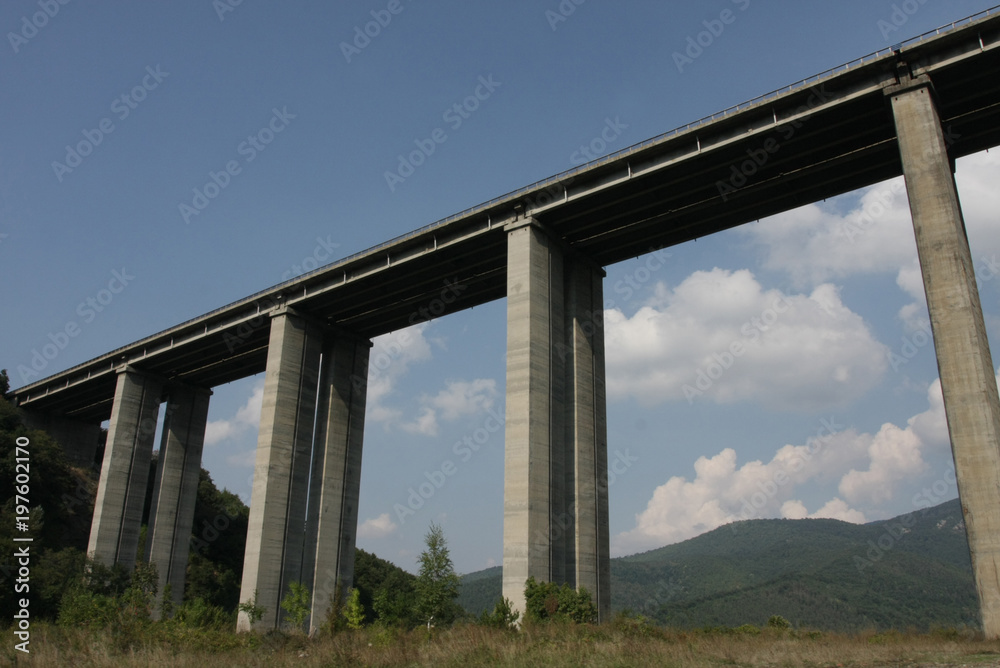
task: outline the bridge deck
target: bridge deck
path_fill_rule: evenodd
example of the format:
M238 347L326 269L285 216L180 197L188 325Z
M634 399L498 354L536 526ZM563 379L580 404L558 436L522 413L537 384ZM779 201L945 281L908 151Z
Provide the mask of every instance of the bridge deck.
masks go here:
M547 224L574 250L605 266L876 183L902 174L893 118L882 89L896 80L896 69L904 61L916 74L929 73L936 87L942 120L950 135L952 160L1000 144L1000 16L995 11L947 31L856 62L517 191L233 303L14 391L15 400L23 407L64 414L93 422L109 418L115 385L115 369L125 363L191 384L210 387L262 372L265 368L268 335L267 310L281 302L362 337L374 337L417 322L505 297L507 248L504 226L522 210ZM754 156L762 164L743 182L729 178Z

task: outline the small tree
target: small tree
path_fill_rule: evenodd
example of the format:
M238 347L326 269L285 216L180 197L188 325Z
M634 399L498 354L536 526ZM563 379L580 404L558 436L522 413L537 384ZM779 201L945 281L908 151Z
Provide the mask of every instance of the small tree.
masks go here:
M280 604L281 608L285 610L289 618L291 626L297 630L302 630L304 622L310 611L311 596L307 587L302 582L290 582L289 588L289 592L283 599Z
M365 611L360 599L360 591L356 588L351 588L346 606L343 613L347 621L348 628L353 629L362 629L365 618Z
M480 617L479 621L481 625L504 630L508 630L516 628L517 621L521 613L513 610L513 606L510 600L505 597L502 597L495 605L492 613L484 611Z
M238 605L238 611L247 615L251 626L262 619L267 609L262 606L258 605L258 590L255 588L252 600L243 602Z
M526 604L525 619L534 622L549 620L564 620L579 623L595 623L597 618L597 610L588 591L582 587L578 590L574 590L567 584L560 585L550 582L537 582L532 575L526 582L525 593Z
M425 537L426 550L419 555L420 570L415 584L418 614L420 619L429 623L432 618L438 623L448 624L454 621L458 612L456 601L460 580L454 568L441 527L432 523Z

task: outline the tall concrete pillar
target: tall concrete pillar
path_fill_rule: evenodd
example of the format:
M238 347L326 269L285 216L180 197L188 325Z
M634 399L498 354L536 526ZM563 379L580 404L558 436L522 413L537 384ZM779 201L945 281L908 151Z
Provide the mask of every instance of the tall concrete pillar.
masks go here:
M310 494L305 573L313 573L310 632L316 632L326 621L334 596L344 597L353 585L354 557L357 528L370 341L353 339L342 335L333 338L324 348Z
M88 469L95 466L95 457L100 437L101 429L99 424L92 424L66 417L47 413L27 410L21 410L24 423L28 428L43 430L62 446L65 455L68 462L73 465Z
M170 585L172 602L176 607L182 603L194 513L200 476L202 453L211 391L177 384L171 386L166 409L152 504L147 532L146 559L157 566L159 579L158 602L162 600L166 585ZM158 615L161 606L155 605L154 615Z
M131 367L125 367L119 372L102 467L97 492L88 549L88 555L107 565L120 564L129 569L133 568L137 557L141 520L163 384L162 379L145 374Z
M241 590L241 602L252 602L256 591L258 604L266 611L257 628L277 629L281 621L280 602L288 592L291 582L302 582L308 587L312 577L303 573L305 546L307 496L320 359L323 340L322 328L289 309L282 308L272 315L268 353ZM250 630L251 624L247 615L241 611L238 621L238 631Z
M567 282L567 404L566 435L569 459L573 466L566 473L572 484L575 533L571 553L574 559L572 565L577 587L585 587L592 595L602 620L610 617L610 546L607 483L608 479L604 336L603 325L603 270L579 262L570 270Z
M958 484L981 609L984 632L987 638L1000 638L1000 402L966 232L952 170L929 79L924 75L888 90L892 104L934 340Z
M504 520L503 595L523 612L526 578L588 588L603 615L608 612L607 578L602 576L609 568L607 524L606 443L604 376L602 271L580 258L568 257L560 242L550 237L538 222L528 218L508 226L508 316Z

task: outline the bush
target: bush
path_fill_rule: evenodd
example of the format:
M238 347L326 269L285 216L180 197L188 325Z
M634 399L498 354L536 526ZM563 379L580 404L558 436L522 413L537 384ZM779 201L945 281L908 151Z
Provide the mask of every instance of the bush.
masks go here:
M289 592L280 603L281 608L287 613L289 624L296 630L302 630L303 625L306 618L310 613L311 596L307 587L302 582L291 582L289 586Z
M587 590L581 587L578 591L574 590L567 584L559 585L548 582L537 582L533 576L528 578L525 589L526 607L525 619L534 622L549 620L560 620L578 623L595 623L597 616L597 611Z
M218 630L230 630L234 625L233 615L220 607L212 605L199 597L186 602L175 611L173 619L179 624L189 628L213 629Z
M775 629L788 629L791 627L791 623L786 619L779 615L772 615L768 620L767 624L768 628Z
M512 610L512 604L510 600L505 597L502 597L495 605L492 613L484 611L479 619L479 623L487 627L505 630L514 629L520 616L519 612Z

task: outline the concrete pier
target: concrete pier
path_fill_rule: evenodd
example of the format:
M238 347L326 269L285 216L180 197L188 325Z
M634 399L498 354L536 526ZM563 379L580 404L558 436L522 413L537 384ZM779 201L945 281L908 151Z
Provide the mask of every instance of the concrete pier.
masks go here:
M345 597L353 584L355 543L357 530L369 353L371 343L367 340L357 340L344 336L336 336L324 349L310 494L304 573L313 573L310 632L316 632L326 619L335 596Z
M315 630L323 623L338 582L343 582L342 595L352 586L368 366L369 342L338 333L290 309L279 309L272 315L269 348L240 601L252 601L256 590L258 605L265 607L265 616L253 628L266 629L279 628L283 619L280 604L294 581L304 584L312 595L310 629ZM250 630L250 619L241 612L237 630Z
M279 309L272 317L249 520L248 533L241 589L241 602L251 602L257 592L257 604L265 608L265 615L255 628L269 629L278 628L281 620L280 602L287 593L290 582L303 581L302 564L305 540L305 516L320 357L323 337L319 327L289 309ZM249 630L251 625L247 614L240 612L238 630Z
M508 225L508 333L504 511L503 595L523 612L526 578L588 588L604 617L608 613L607 578L603 577L609 570L606 469L606 425L604 399L604 375L602 270L578 256L574 257L535 220L528 218Z
M140 372L132 367L125 367L119 371L101 473L97 492L87 555L107 565L120 564L129 569L133 568L137 557L141 520L148 480L150 462L163 386L162 379Z
M153 497L147 533L146 559L158 567L159 582L154 617L158 617L166 585L170 584L172 601L175 607L183 602L186 569L189 555L193 520L200 476L202 453L211 391L179 385L171 385L165 416Z
M933 88L928 77L919 77L887 90L892 106L928 306L962 506L986 638L1000 638L1000 402L969 247L950 160L934 98Z

